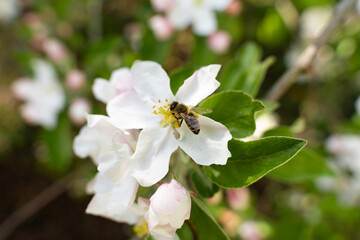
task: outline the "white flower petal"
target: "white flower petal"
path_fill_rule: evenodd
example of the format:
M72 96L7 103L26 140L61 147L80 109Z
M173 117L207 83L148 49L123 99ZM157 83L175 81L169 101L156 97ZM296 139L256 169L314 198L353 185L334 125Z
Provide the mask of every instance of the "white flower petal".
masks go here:
M160 126L161 119L152 112L153 110L152 105L141 100L136 93L132 91L121 94L109 102L107 106L107 112L110 117L112 121L116 122L116 126L120 127L124 129L140 129L153 126Z
M120 94L124 92L131 91L133 90L133 83L130 69L126 67L115 70L111 75L110 80L116 91L117 94Z
M28 100L31 99L32 96L34 91L34 85L32 80L27 78L21 78L17 80L12 84L12 90L17 98L24 100Z
M116 221L121 222L130 217L128 211L133 202L135 198L138 187L138 185L135 180L131 177L129 177L104 193L96 193L86 209L86 213L100 216L111 219Z
M193 15L193 29L194 33L200 36L207 36L211 34L216 31L217 27L217 22L215 14L213 11L203 8L196 8L196 10L194 14Z
M167 74L163 68L158 63L150 61L138 61L132 66L131 71L132 74L134 87L137 92L142 100L153 103L158 103L159 100L163 101L167 98L170 102L174 100L174 96L171 91L170 86L170 80Z
M191 76L185 80L184 84L181 86L176 94L176 98L178 102L182 103L189 106L195 106L201 101L207 97L215 91L221 84L215 79L221 67L220 65L209 65L201 68L197 71Z
M184 123L178 130L180 134L180 139L178 139L179 145L196 163L207 166L212 164L216 164L225 165L228 158L232 155L229 151L227 146L228 142L232 137L228 129L223 125L209 118L203 116L199 116L200 129L200 133L197 135L193 134Z
M223 11L224 10L229 6L232 1L233 0L203 0L203 5L207 7L208 8L215 10Z
M138 166L133 175L138 181L140 185L145 186L150 186L156 183L164 177L167 173L169 169L169 163L171 154L177 149L178 145L175 138L173 134L173 129L169 127L164 128L160 127L152 128L147 128L142 130L139 137L135 153L132 157L133 160L137 162Z
M97 78L94 83L92 87L92 90L94 95L96 99L104 103L107 103L116 96L116 90L109 81L106 80L101 78Z

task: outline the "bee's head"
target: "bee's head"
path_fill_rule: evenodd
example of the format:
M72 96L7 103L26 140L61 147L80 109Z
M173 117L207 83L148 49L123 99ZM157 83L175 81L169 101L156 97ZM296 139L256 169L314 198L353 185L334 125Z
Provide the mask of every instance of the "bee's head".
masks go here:
M178 104L179 103L175 101L171 103L170 108L171 111L174 111L175 108Z

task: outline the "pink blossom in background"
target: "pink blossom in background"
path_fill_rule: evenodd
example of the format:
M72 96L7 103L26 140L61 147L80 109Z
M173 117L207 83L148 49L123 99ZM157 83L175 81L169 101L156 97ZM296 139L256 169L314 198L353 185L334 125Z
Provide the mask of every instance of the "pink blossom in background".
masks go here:
M230 45L231 39L230 35L227 32L223 31L218 31L214 33L207 38L207 42L210 49L215 52L220 54L225 53L228 49Z
M160 12L164 12L168 11L174 6L175 2L175 0L151 0L152 5L155 10L156 11Z
M68 55L68 52L64 44L59 41L55 39L49 38L50 39L46 39L43 44L43 50L48 57L53 61L58 63L64 61Z
M242 2L239 1L241 0L233 0L227 8L225 12L229 15L233 16L237 15L241 12L242 8Z
M78 90L82 89L85 83L85 75L82 71L77 69L72 69L74 70L69 71L66 76L66 85L68 89L73 90Z
M165 17L160 15L157 15L150 18L150 26L155 35L158 39L163 40L167 39L173 35L174 29L169 20Z
M231 208L235 209L233 210L238 210L246 208L248 206L250 198L250 194L248 189L246 188L237 188L235 189L229 189L226 194L226 197L227 201Z

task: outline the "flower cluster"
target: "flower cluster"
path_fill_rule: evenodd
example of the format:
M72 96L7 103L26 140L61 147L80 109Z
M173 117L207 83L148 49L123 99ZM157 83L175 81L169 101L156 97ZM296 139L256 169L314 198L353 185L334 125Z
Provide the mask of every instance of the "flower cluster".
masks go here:
M170 157L179 147L198 164L203 165L220 164L224 165L231 154L227 147L228 142L232 137L228 129L223 125L207 117L192 113L190 109L214 92L221 85L215 78L220 69L220 65L209 65L198 70L184 82L175 95L171 91L169 77L159 64L149 61L139 61L134 64L131 69L122 68L113 72L109 81L102 79L96 79L92 89L96 98L105 103L108 116L100 115L88 115L88 124L82 128L74 143L74 151L80 157L91 157L98 168L98 173L88 187L88 192L95 194L86 211L91 214L102 216L117 221L137 225L133 228L139 237L149 234L159 239L174 239L176 230L181 227L185 220L189 219L191 202L189 192L179 183L173 179L167 183L162 183L150 199L138 197L136 204L136 197L139 186L146 187L153 186L165 177L169 170ZM184 107L186 111L178 112L173 108L178 105ZM190 128L193 123L199 128L196 132Z
M215 0L151 0L154 10L160 13L164 13L164 15L155 15L150 20L150 26L157 38L161 40L168 39L173 34L174 29L181 30L191 26L193 31L196 35L208 37L208 45L215 53L222 53L226 52L230 44L230 35L224 31L217 31L218 25L216 15L216 11L224 11L230 9L229 15L233 14L234 4L238 1L226 0L221 1Z

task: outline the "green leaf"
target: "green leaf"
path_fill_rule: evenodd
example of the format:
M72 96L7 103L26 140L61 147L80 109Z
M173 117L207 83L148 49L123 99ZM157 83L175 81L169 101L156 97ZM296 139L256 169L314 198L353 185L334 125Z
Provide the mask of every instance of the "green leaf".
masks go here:
M210 181L210 179L204 174L202 170L197 170L199 171L193 170L190 173L190 178L195 189L197 193L201 196L205 198L209 198L213 196L219 189L219 187Z
M326 163L322 157L315 152L310 150L305 149L295 156L292 161L287 164L276 169L269 174L270 177L281 180L294 182L295 181L300 181L312 179L323 176L330 176L334 174L333 172Z
M46 165L46 167L58 173L62 173L66 171L69 167L72 161L72 142L71 127L67 116L64 112L59 118L59 122L57 127L53 130L44 130L42 139L43 139L46 145L47 149L47 156L42 156L47 159L43 159Z
M286 126L280 126L266 131L263 135L263 137L278 136L285 136L292 137L293 135L293 134L290 128Z
M258 180L266 174L276 168L284 164L297 154L306 144L305 140L286 137L270 137L248 142L244 142L234 139L229 142L229 149L232 154L232 157L228 159L227 165L213 165L208 167L204 167L205 172L214 182L220 186L228 188L237 188L249 185Z
M231 63L225 68L224 72L221 77L221 83L220 90L241 90L255 97L264 79L267 69L274 63L274 58L272 57L267 58L264 62L260 62L261 57L262 53L260 47L254 43L250 42L244 45L240 50L235 61Z
M198 199L194 197L192 197L192 204L191 209L190 222L195 226L196 230L197 238L194 239L203 240L215 239L218 240L229 240L229 239L211 214L204 204Z
M249 95L241 91L235 90L231 90L229 91L224 91L213 95L204 100L200 105L202 107L212 109L211 113L207 114L208 117L225 125L229 129L231 133L234 138L242 138L246 137L250 135L254 132L255 128L255 123L254 116L255 112L263 109L264 107L260 101L253 100Z

